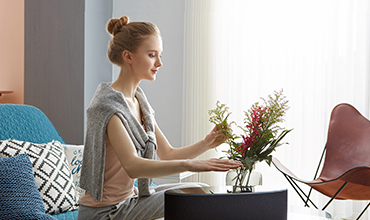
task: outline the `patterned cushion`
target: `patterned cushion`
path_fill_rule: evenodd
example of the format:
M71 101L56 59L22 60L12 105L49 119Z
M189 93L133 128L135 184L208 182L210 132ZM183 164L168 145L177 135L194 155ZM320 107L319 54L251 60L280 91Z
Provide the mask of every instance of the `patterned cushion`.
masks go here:
M76 201L78 201L79 197L84 193L83 189L79 187L80 185L81 166L82 166L83 153L84 145L71 145L63 144L63 149L69 163L69 166L73 177L73 181L76 188Z
M38 189L42 197L45 207L46 213L51 214L55 214L73 209L76 202L75 197L75 187L73 183L72 176L68 163L60 142L55 141L45 144L36 144L28 142L13 140L0 141L0 157L10 157L25 153L29 156L33 166L34 175Z
M45 213L44 204L36 185L33 173L32 166L30 159L25 153L17 156L9 158L0 158L0 165L1 169L0 176L0 215L0 219L56 219Z

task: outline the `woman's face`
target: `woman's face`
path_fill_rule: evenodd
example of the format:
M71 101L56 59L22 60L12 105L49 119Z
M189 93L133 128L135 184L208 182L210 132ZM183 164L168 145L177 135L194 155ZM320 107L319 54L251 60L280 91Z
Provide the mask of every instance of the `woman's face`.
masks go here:
M132 53L132 66L135 76L140 78L140 80L146 79L147 80L154 81L156 77L156 74L159 68L163 65L161 61L161 54L163 50L162 40L160 36L156 35L150 35L136 51L136 52Z

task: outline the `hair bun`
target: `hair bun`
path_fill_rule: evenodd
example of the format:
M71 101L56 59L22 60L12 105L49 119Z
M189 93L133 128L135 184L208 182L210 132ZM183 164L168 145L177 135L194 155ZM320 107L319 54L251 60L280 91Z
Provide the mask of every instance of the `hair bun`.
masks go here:
M119 19L121 26L124 26L128 24L129 22L129 17L127 16L123 16Z
M107 30L111 35L115 36L121 29L121 28L129 23L129 17L127 16L123 16L119 19L115 18L110 19L107 25Z

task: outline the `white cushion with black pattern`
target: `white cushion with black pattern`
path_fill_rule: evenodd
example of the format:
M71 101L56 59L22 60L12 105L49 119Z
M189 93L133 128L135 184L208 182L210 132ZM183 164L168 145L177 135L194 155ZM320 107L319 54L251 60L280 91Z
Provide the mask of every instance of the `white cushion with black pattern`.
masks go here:
M73 177L73 181L76 188L76 201L78 201L79 197L86 191L81 188L80 187L80 180L81 170L83 155L84 145L74 145L62 144L63 149L69 163L69 166Z
M36 144L28 142L8 139L10 140L6 140L0 141L0 157L10 157L25 153L28 155L32 163L34 175L38 189L44 202L46 213L51 214L55 214L71 210L73 210L76 203L75 192L75 186L72 179L72 175L65 155L61 143L57 141L43 144Z

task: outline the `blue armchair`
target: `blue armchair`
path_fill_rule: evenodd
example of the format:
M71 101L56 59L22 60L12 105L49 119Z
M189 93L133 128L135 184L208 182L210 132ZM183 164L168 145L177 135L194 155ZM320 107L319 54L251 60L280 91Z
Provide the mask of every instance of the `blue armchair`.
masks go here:
M10 139L9 138L13 139L26 141L34 143L46 143L51 141L56 140L62 143L65 143L59 133L44 113L39 109L35 107L27 105L1 104L0 107L0 140Z
M51 122L43 112L39 109L35 107L27 105L7 104L0 104L0 140L14 139L24 141L41 144L50 142L54 140L66 144L62 138L57 130ZM52 216L58 219L77 219L78 211L79 210L76 210L54 215Z

